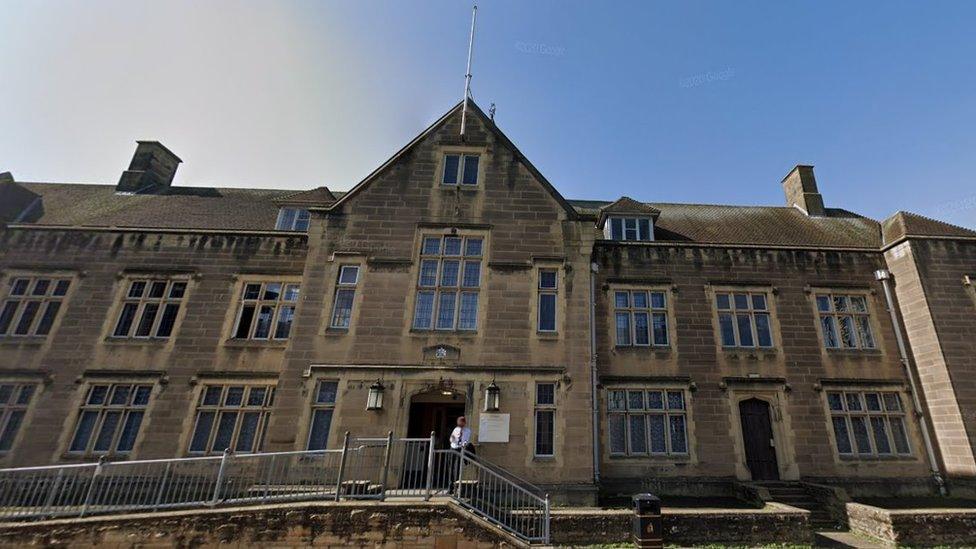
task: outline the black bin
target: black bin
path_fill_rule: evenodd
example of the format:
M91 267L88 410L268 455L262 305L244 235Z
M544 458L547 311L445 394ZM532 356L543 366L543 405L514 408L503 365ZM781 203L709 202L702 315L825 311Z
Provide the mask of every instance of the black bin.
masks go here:
M661 513L661 504L660 499L652 494L645 493L634 496L634 511L633 526L634 542L638 548L657 549L663 548L663 523Z

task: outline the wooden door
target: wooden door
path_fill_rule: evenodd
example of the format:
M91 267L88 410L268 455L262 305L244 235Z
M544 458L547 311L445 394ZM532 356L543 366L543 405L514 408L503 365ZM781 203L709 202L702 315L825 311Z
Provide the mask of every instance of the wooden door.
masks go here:
M779 480L778 466L776 457L769 403L754 398L740 402L739 408L746 459L753 480Z

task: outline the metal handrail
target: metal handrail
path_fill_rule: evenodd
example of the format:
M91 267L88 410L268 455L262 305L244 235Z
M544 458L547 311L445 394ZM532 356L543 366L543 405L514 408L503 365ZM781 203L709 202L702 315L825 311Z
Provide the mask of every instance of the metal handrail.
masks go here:
M346 432L341 449L235 454L228 450L221 455L178 458L72 464L0 469L0 520L27 520L181 508L205 508L221 505L303 500L380 499L445 495L463 507L526 542L548 542L549 498L536 486L467 451L435 448L435 434L428 438L363 438L351 439Z
M465 449L465 456L470 459L476 461L490 469L496 473L507 477L514 482L520 483L522 487L534 492L539 498L544 498L546 493L543 489L531 482L513 473L482 456L471 452Z

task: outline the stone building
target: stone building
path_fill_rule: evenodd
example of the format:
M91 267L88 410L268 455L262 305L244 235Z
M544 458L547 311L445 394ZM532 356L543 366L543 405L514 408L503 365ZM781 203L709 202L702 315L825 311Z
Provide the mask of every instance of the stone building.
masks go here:
M116 185L20 182L0 175L0 459L5 466L168 457L337 447L346 431L358 436L427 437L433 431L442 445L457 415L467 415L475 431L479 454L575 503L650 488L666 493L726 492L733 480L814 480L862 491L973 489L976 475L976 314L976 232L902 212L881 223L823 203L810 166L796 166L781 183L788 201L778 208L565 199L476 105L469 103L466 131L460 138L461 104L454 107L351 190L266 190L172 186L180 159L158 142L139 142L133 160Z

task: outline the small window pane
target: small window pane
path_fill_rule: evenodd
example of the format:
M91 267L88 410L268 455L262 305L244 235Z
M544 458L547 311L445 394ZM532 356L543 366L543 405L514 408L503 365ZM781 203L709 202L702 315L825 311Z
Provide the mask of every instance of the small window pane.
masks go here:
M828 393L827 397L829 409L833 411L843 411L843 397L841 393Z
M825 346L828 348L839 348L839 340L834 317L830 316L823 316L821 319L821 323Z
M436 286L438 266L438 260L422 260L421 263L419 285L423 287L432 287Z
M300 294L300 285L296 284L291 284L287 285L286 284L283 300L287 302L293 302L297 301Z
M466 292L461 294L461 298L458 325L458 330L475 330L477 326L478 300L478 294Z
M619 308L624 308L629 307L629 292L619 291L615 293L615 306Z
M888 454L892 453L888 437L887 426L883 417L871 417L870 419L875 447L878 454Z
M308 230L310 219L310 214L309 210L303 209L299 209L297 213L297 217L294 226L294 230L306 232Z
M2 385L0 388L0 404L6 404L10 399L13 394L14 385Z
M608 410L614 411L626 410L626 393L623 391L615 390L613 391L608 391Z
M445 260L442 265L440 285L448 287L456 287L458 284L460 262L455 260Z
M817 295L816 299L817 303L817 307L820 312L831 312L831 301L829 296L821 295Z
M626 416L622 414L613 414L609 416L609 424L610 452L616 454L622 454L626 452Z
M669 415L671 448L672 453L687 453L687 441L684 415Z
M359 266L342 266L340 270L339 284L355 285L358 282Z
M293 228L296 216L296 210L293 208L281 208L277 226L277 230L290 230Z
M0 451L9 451L12 447L17 434L22 423L25 413L23 410L16 410L11 412L2 432L0 432Z
M70 286L70 280L58 280L54 290L51 295L58 296L62 296L66 295L68 290Z
M95 427L98 417L98 413L93 411L87 411L82 413L75 431L75 434L69 448L70 452L82 452L86 450L90 439Z
M110 401L110 405L126 405L129 401L129 396L131 392L131 386L127 385L115 385Z
M910 454L910 449L908 439L903 420L898 417L892 417L890 421L896 451L900 454Z
M615 315L616 323L616 344L619 346L631 345L630 314L628 313L618 313Z
M723 310L728 310L731 306L730 302L730 298L728 294L716 294L716 305L718 309Z
M334 381L324 381L319 383L318 391L316 397L316 403L323 404L334 404L336 401L338 383Z
M863 313L868 313L866 301L863 296L851 296L850 301L851 308L854 312Z
M726 347L733 347L736 345L734 329L733 323L734 325L732 314L719 314L719 321L722 340L722 345Z
M264 294L262 299L269 301L277 301L281 295L282 283L265 283L265 289Z
M144 413L140 411L133 411L127 414L117 446L117 451L122 452L128 452L132 450L134 446L143 417Z
M47 292L50 287L51 281L48 279L38 279L35 283L32 293L33 296L46 296Z
M116 432L122 413L114 411L105 413L98 436L93 447L93 452L107 452L111 450L111 444Z
M630 443L630 448L632 453L648 453L645 416L641 414L629 416L630 435L629 439Z
M761 347L772 347L773 344L772 339L769 316L768 314L760 314L756 313L755 317L758 345Z
M766 302L766 298L764 294L752 294L752 306L754 310L766 310L767 307Z
M244 387L240 386L233 386L227 388L224 401L224 405L229 406L239 406L243 401Z
M146 303L143 309L142 317L136 329L134 336L137 337L149 337L159 309L159 303Z
M611 239L615 241L619 241L623 240L623 221L619 218L613 218L610 220L611 234Z
M736 317L739 339L739 345L743 347L751 347L755 346L751 327L752 325L750 314L737 314Z
M660 414L648 415L650 441L651 445L650 449L652 453L662 454L667 452L665 416Z
M464 156L464 164L462 180L462 184L467 185L477 185L479 158L478 156Z
M855 441L857 446L858 453L865 454L871 454L871 449L870 442L866 420L864 417L856 416L850 418Z
M248 300L254 300L259 298L261 288L261 284L251 283L250 284L246 284L244 288L243 299Z
M655 410L663 410L665 406L664 405L664 397L662 391L647 391L647 397L648 409Z
M480 267L481 265L479 261L465 261L462 278L462 286L466 288L476 288L480 286Z
M222 386L210 386L205 389L202 401L202 405L209 406L215 406L219 404L222 392Z
M461 249L462 239L458 237L444 237L444 255L449 256L456 256L461 255Z
M557 289L557 284L556 271L552 270L540 270L539 275L539 288L544 289Z
M854 325L853 318L849 316L838 317L839 323L841 341L845 349L846 348L856 348L855 330Z
M180 305L176 303L169 303L165 306L157 331L157 337L164 338L169 337L172 333L176 320Z
M35 330L35 335L45 335L49 334L61 305L60 301L49 301L46 305L44 312Z
M633 308L647 308L648 304L647 293L640 291L636 291L631 293L631 297L633 302Z
M203 452L207 451L207 447L214 420L215 412L200 412L198 415L194 433L191 442L189 451L193 452Z
M256 412L251 412L243 414L236 444L234 448L235 452L248 453L253 452L258 428L258 424L261 414Z
M413 327L417 329L427 329L431 328L431 320L433 312L434 296L433 292L419 292L417 295L417 303L415 309L415 314L413 323Z
M348 328L350 325L352 309L355 291L350 289L339 289L336 293L336 299L331 326L341 328Z
M647 241L651 240L650 221L646 218L642 218L638 220L639 232L639 240L643 241Z
M211 451L220 452L229 448L231 443L238 414L237 412L222 412L220 416L214 441Z
M635 312L633 315L634 323L635 338L634 341L635 345L650 345L649 324L648 314Z
M885 409L890 412L898 412L902 409L899 395L896 393L884 393L883 398Z
M12 282L11 287L10 296L18 296L25 295L29 286L30 279L21 278L20 279L16 279Z
M858 332L862 348L871 349L875 347L875 344L870 325L869 317L865 316L858 317Z
M679 391L668 391L668 409L673 410L684 410L684 401L683 392Z
M555 405L555 385L548 383L536 384L536 405Z
M848 301L847 297L843 296L833 296L833 304L836 311L840 312L844 312L848 311Z
M38 311L40 307L41 302L37 301L29 301L25 306L14 332L17 335L24 335L28 334Z
M664 309L666 306L666 297L665 293L661 292L651 292L651 307L657 309Z
M163 281L155 281L151 283L148 297L156 299L161 298L165 295L165 291L167 286L167 283Z
M556 294L539 294L539 313L538 330L543 331L556 331Z
M445 155L444 160L444 168L442 180L442 184L447 185L456 185L458 181L458 172L460 161L460 155Z
M734 303L735 309L740 310L745 310L749 308L749 298L748 294L734 294Z
M550 410L536 410L536 455L549 456L554 454L554 411Z
M295 308L291 306L285 306L280 308L275 329L274 338L279 339L286 339L289 337L294 318Z
M847 407L848 411L860 411L863 409L859 393L846 393L845 395Z
M668 337L667 318L664 313L655 313L652 315L653 331L653 341L654 345L665 346L669 343Z
M865 398L867 410L872 411L881 411L881 401L880 396L876 393L865 393Z
M852 454L853 451L850 439L846 420L842 417L833 417L832 421L834 429L835 438L837 443L838 453L843 454Z
M262 306L259 311L256 321L254 336L255 339L267 339L270 334L272 320L274 312L274 308L271 306Z
M333 409L316 409L313 413L313 417L308 446L308 450L322 450L327 448L328 439L330 430L333 413Z
M263 406L267 392L267 387L251 387L248 392L247 403L246 405L250 407L259 407Z
M628 410L644 410L644 397L645 393L642 391L628 391Z
M444 292L439 294L436 329L453 329L457 294L452 292Z
M87 401L88 404L93 405L99 405L105 403L109 387L105 385L93 385L90 389Z
M151 386L138 386L133 397L133 405L138 406L143 406L147 405L151 394Z
M17 404L25 405L29 403L32 396L35 390L35 385L26 385L21 387L21 389L16 401Z
M19 301L9 301L4 304L2 311L0 311L0 335L3 335L7 333L9 329L20 303Z
M441 241L440 237L425 237L423 241L422 254L425 255L439 255L440 251L440 245Z
M170 288L169 298L174 299L181 299L185 294L186 286L186 282L173 282Z
M476 238L470 237L465 240L465 256L472 257L480 257L483 252L483 238Z

